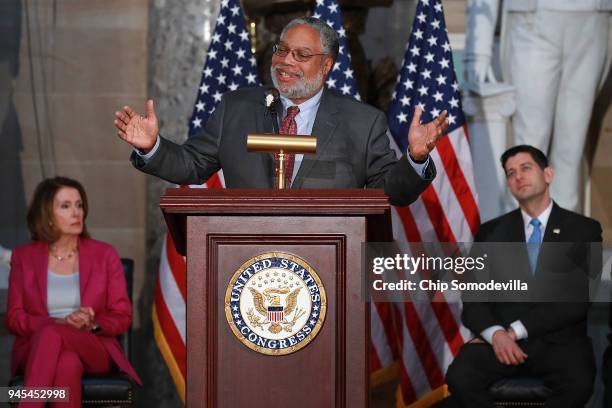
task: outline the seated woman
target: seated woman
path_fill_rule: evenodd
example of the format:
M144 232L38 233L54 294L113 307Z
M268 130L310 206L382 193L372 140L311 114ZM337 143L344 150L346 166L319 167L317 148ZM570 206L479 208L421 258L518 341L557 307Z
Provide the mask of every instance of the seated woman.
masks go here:
M120 369L141 385L140 379L124 354L116 337L128 330L132 316L132 307L127 294L123 269L118 254L111 245L91 239L85 225L88 209L86 194L81 184L69 178L55 177L41 182L37 187L28 211L27 220L33 242L15 249L12 254L7 307L7 327L16 336L12 356L12 372L24 372L24 387L69 387L69 403L60 406L81 407L81 377L83 373L103 373ZM44 407L43 402L22 404L28 407Z

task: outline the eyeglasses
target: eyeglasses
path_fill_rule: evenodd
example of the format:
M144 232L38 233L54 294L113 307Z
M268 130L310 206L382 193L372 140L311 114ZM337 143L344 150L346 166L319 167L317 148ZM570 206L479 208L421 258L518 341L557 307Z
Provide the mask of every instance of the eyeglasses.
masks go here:
M320 55L327 55L327 53L310 53L302 49L291 49L283 45L279 44L273 44L272 50L274 54L280 57L286 57L290 52L295 60L299 62L305 62L311 59L312 57Z

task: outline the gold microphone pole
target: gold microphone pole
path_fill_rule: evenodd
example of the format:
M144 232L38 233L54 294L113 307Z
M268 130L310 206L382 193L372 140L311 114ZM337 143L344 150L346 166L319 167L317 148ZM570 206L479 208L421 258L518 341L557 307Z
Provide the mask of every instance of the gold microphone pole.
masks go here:
M278 153L279 155L276 171L278 175L277 186L278 189L286 189L284 169L285 153L304 154L315 154L316 150L317 140L315 136L279 134L247 134L247 150L250 152L265 152Z

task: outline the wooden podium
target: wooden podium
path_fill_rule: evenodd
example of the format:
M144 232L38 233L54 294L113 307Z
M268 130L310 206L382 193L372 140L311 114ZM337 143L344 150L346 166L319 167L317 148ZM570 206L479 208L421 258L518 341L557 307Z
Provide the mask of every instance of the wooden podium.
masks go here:
M241 190L169 189L161 199L160 205L178 251L187 257L187 359L186 402L187 408L206 407L367 407L369 402L370 310L364 296L362 262L362 243L369 241L390 241L392 237L388 199L381 190ZM261 254L272 252L292 254L304 260L318 276L326 294L326 314L315 337L299 350L285 355L266 355L248 347L240 341L229 322L231 317L226 311L228 285L244 262ZM240 329L243 322L238 319L234 326Z

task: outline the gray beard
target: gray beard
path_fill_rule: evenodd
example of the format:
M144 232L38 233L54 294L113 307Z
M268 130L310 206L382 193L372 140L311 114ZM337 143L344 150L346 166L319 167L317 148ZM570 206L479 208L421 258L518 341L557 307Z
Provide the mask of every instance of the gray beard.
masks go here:
M288 89L282 89L276 76L276 66L271 66L271 76L274 87L278 89L280 94L285 97L291 99L306 99L317 93L323 82L323 73L321 69L313 79L307 79L302 75L299 81L298 81L293 85L288 87Z

